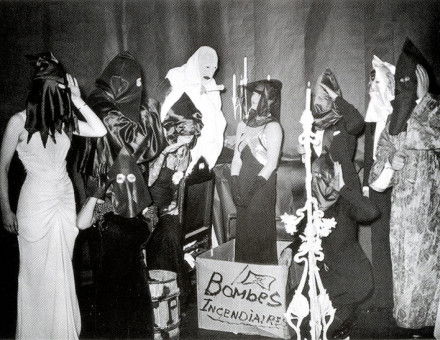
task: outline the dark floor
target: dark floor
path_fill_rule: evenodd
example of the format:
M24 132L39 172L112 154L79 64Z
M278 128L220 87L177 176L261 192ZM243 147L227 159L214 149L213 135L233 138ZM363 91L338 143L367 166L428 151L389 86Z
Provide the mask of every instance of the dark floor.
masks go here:
M397 327L392 319L385 316L382 311L364 309L361 312L350 337L350 339L433 339L433 328L428 328L420 330L410 330ZM235 334L227 332L211 331L197 328L197 312L196 295L194 290L191 297L189 304L182 316L180 326L180 339L251 339L273 339L255 335L249 335ZM79 290L78 293L82 308L85 309L89 308L89 312L82 310L83 322L82 339L90 339L94 338L93 329L93 323L90 311L90 287L85 286Z
M18 270L18 249L15 237L0 231L0 316L0 339L6 339L13 338L15 333L17 280ZM360 315L351 335L351 339L403 339L420 338L428 339L432 338L433 329L431 328L420 331L407 330L397 327L394 322L380 311L371 311L363 310ZM189 305L181 319L180 328L180 339L264 339L264 337L253 335L236 335L232 333L212 331L198 329L197 322L197 310L195 288L193 284ZM89 271L85 270L79 276L81 281L77 289L83 320L82 339L88 339L95 338L93 310L93 281Z

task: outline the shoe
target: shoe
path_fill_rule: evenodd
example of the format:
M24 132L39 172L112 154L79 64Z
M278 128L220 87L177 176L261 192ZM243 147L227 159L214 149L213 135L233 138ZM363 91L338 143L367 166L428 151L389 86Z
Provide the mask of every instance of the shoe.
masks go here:
M332 339L345 339L349 338L350 335L353 327L355 323L352 319L347 319L331 334Z

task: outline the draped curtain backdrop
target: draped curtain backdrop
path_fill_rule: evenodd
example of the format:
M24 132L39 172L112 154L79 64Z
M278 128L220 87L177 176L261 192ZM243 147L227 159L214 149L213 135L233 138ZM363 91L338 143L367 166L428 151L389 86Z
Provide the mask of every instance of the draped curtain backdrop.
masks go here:
M227 87L222 95L223 111L228 123L226 135L234 134L238 121L234 119L232 105L232 76L235 72L238 78L243 72L243 57L248 56L248 81L265 78L269 75L283 82L281 122L285 133L283 152L295 155L297 139L302 129L298 122L305 104L305 86L308 80L313 83L325 68L330 67L337 76L345 98L364 113L368 102L367 87L372 55L375 54L387 61L395 63L405 38L410 37L438 70L440 65L438 49L440 41L440 2L427 0L415 1L377 0L363 1L333 0L128 0L106 1L16 1L0 3L1 64L0 71L0 123L2 128L11 114L23 109L31 71L23 55L50 50L64 63L69 72L76 76L85 94L89 94L95 80L109 60L119 52L128 49L136 56L144 68L149 96L159 98L158 86L170 68L182 65L200 45L208 45L217 50L219 57L219 69L215 79Z

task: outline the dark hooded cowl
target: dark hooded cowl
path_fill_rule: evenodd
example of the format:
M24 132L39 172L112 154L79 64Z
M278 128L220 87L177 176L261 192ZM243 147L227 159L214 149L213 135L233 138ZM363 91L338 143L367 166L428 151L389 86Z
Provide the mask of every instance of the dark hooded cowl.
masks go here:
M419 64L424 67L428 74L429 78L429 93L438 93L438 85L433 71L431 66L417 47L407 38L404 45L396 66L395 79L395 98L392 103L393 111L390 117L389 132L392 135L396 135L406 130L407 122L412 112L416 105L417 95L417 89L416 66Z
M55 143L55 132L61 133L63 130L70 138L76 127L76 118L73 113L70 90L67 86L66 73L64 68L61 63L56 60L52 53L47 52L38 54L26 56L34 69L30 90L28 94L26 108L26 117L25 128L28 132L28 143L35 132L40 132L41 138L44 146L46 146L49 135ZM59 88L61 83L66 88Z

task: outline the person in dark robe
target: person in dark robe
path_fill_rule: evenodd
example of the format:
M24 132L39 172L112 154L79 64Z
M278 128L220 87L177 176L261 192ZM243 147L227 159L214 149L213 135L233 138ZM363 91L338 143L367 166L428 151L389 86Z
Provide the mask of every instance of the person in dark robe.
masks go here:
M324 256L323 261L318 263L323 284L329 295L331 301L336 310L335 318L328 331L330 338L343 339L349 335L356 319L359 305L368 298L373 289L373 281L371 265L358 241L358 224L371 221L379 216L379 211L370 200L362 195L361 183L353 161L356 149L357 137L362 133L364 126L364 119L355 107L346 101L343 97L335 76L328 68L319 78L315 87L312 111L317 142L312 149L312 167L313 171L312 188L313 194L324 213L324 218L335 218L336 226L328 236L322 239L322 245ZM285 258L296 254L301 243L298 238L281 256L283 263ZM341 180L335 180L339 173Z
M145 264L142 259L141 246L148 238L150 232L146 218L152 200L147 186L148 162L160 153L163 135L156 103L152 99L147 102L141 66L130 53L124 52L117 55L107 66L96 82L96 87L89 97L88 102L102 120L108 131L106 136L95 141L88 141L80 163L80 168L87 177L88 188L92 188L94 183L107 180L113 182L109 190L112 198L96 209L98 216L95 245L93 250L95 259L97 320L97 336L109 338L123 338L146 337L151 330L151 314L150 301Z

